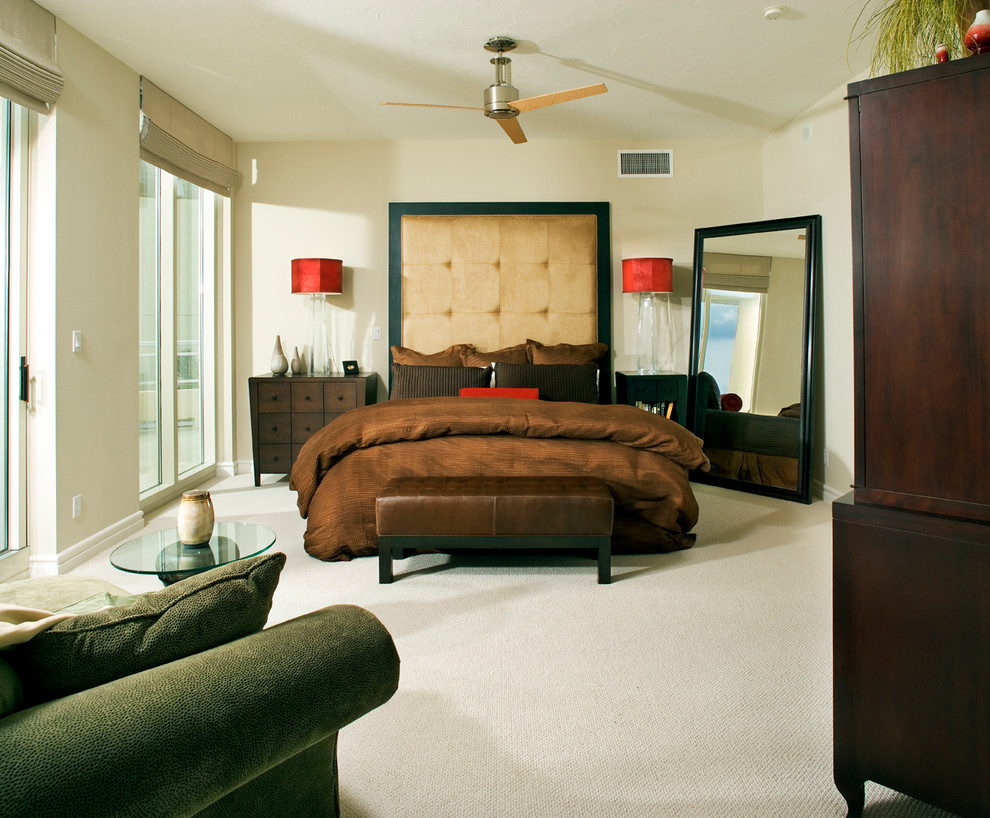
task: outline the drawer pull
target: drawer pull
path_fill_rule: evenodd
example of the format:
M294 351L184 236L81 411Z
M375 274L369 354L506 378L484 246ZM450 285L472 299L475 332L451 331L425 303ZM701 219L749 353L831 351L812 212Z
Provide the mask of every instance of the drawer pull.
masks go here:
M307 432L311 431L311 427L309 426L305 426L303 430Z
M278 456L274 456L271 458L271 462L275 463L278 462L279 458Z
M275 432L278 430L278 426L276 425L274 426L272 426L272 431Z
M307 394L304 398L304 400L308 402L309 401L311 400L311 397L308 395Z
M337 398L338 401L342 401L343 400L343 396L342 395L338 395Z

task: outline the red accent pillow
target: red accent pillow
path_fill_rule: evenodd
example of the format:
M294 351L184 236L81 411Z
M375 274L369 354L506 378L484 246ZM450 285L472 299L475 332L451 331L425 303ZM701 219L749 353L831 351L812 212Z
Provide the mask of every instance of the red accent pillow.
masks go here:
M509 388L505 387L481 388L461 388L459 392L459 396L478 397L493 397L498 396L513 397L525 399L538 399L539 395L539 388Z

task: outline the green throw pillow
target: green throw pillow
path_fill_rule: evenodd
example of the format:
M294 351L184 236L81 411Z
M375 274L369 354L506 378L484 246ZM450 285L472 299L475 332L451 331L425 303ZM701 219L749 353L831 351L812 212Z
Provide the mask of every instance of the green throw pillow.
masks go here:
M140 595L133 604L86 613L62 621L8 652L6 656L18 673L27 704L50 700L204 651L261 630L267 621L279 576L287 557L278 552L237 561L191 576L161 590Z

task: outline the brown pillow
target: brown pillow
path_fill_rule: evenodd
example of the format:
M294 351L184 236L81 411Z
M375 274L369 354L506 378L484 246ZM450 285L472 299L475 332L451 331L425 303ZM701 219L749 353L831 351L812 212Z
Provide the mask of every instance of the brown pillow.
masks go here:
M390 400L413 398L440 397L458 396L460 388L479 388L490 387L492 367L438 366L417 366L393 364L391 368Z
M442 351L434 353L422 353L408 348L392 345L391 349L393 363L403 365L430 366L464 366L464 356L475 351L473 346L468 344L455 344Z
M527 343L529 356L532 363L544 365L549 364L560 364L579 365L595 363L607 353L609 347L603 343L580 344L576 345L563 343L547 346L529 339Z
M539 400L600 403L597 380L598 372L594 364L574 365L507 364L499 362L495 364L495 388L538 388Z
M489 352L473 350L464 356L464 365L469 366L488 366L496 362L525 364L529 362L527 342Z

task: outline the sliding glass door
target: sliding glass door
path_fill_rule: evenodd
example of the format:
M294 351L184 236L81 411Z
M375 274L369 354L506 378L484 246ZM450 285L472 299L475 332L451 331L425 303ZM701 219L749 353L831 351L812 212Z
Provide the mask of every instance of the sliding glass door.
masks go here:
M214 291L219 198L214 194L142 161L140 172L140 259L139 382L140 488L142 499L166 499L210 473L215 466L214 419Z
M0 473L0 496L3 500L2 516L3 521L0 551L6 551L9 545L8 522L8 474L11 465L9 444L12 409L10 395L9 295L10 291L8 284L12 271L17 266L11 264L11 174L12 154L11 147L12 125L12 106L9 101L0 100L0 164L0 187L2 191L2 201L0 207L3 229L3 248L4 268L2 302L0 306L2 310L3 325L2 342L4 355L3 404L8 409L4 413L3 422L4 432L0 441L4 465Z
M0 220L3 239L3 274L0 298L0 343L3 347L2 416L3 433L0 437L3 466L0 470L0 552L26 547L26 437L27 403L21 399L26 387L26 263L27 164L29 111L5 99L0 99ZM22 387L22 370L25 378Z

